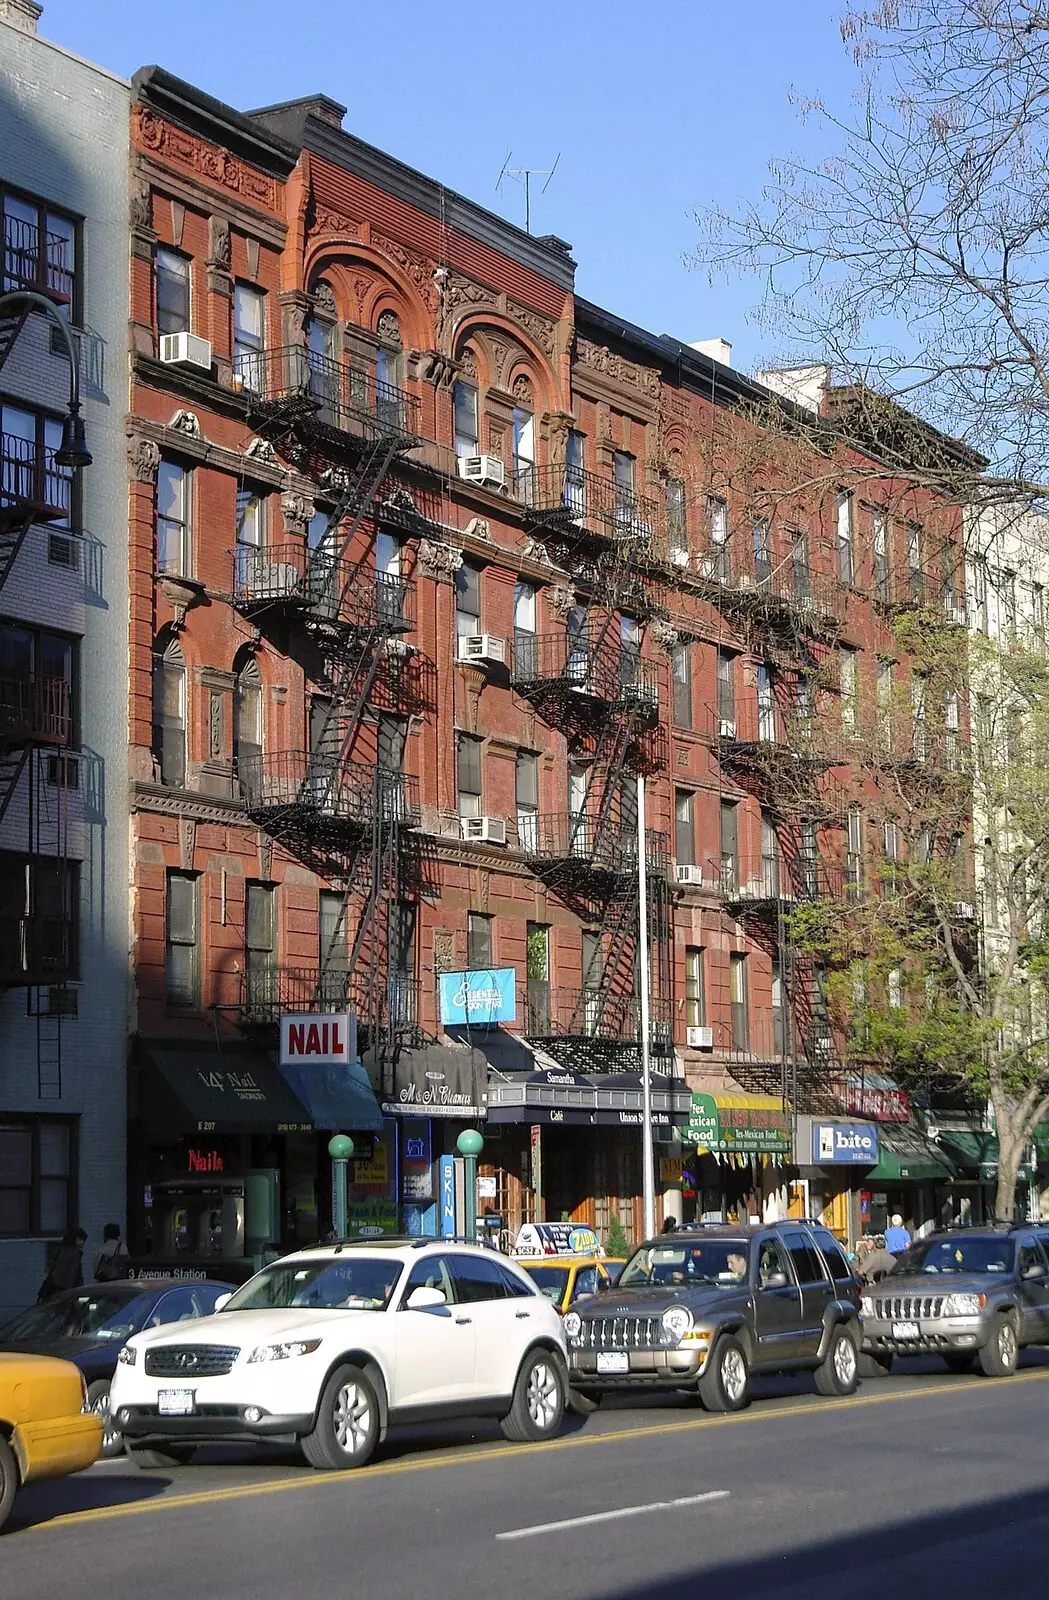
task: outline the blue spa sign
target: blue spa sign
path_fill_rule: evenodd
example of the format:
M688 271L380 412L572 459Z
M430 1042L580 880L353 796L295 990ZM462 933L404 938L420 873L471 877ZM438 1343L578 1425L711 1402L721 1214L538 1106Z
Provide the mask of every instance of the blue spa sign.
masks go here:
M443 1025L488 1025L503 1022L513 1023L516 1019L515 968L476 970L440 974L439 982L440 1020Z

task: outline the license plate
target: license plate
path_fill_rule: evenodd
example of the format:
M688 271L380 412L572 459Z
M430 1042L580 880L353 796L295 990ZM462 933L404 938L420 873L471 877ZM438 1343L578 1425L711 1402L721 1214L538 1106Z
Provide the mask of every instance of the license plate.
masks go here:
M598 1352L597 1357L597 1373L606 1375L627 1373L629 1369L629 1358L627 1352Z
M917 1340L920 1336L920 1325L915 1321L893 1322L891 1326L892 1338L902 1340Z
M195 1390L186 1388L159 1389L157 1398L159 1414L169 1416L189 1415L195 1411Z

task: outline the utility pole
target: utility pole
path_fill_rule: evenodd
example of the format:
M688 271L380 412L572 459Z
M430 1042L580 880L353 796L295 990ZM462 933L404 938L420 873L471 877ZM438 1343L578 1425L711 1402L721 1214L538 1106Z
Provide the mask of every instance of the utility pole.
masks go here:
M642 1064L642 1164L644 1232L646 1239L655 1235L655 1183L651 1091L649 940L645 796L644 776L639 775L637 781L639 929L639 958L641 987L640 1006L640 1021Z

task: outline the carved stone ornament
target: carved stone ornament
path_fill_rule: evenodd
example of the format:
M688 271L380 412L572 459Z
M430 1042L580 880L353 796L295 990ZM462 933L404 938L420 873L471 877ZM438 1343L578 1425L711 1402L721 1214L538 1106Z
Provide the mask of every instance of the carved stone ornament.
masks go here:
M506 307L507 313L534 341L550 358L554 355L556 344L554 325L548 320L510 300Z
M396 313L391 310L385 310L380 315L376 324L376 332L378 336L385 344L400 348L402 344L402 337L400 323Z
M574 589L565 583L551 586L547 591L546 598L549 609L553 615L563 621L567 619L576 604L576 597Z
M152 231L152 192L149 184L141 179L132 179L129 191L129 218L132 228Z
M525 559L547 566L553 566L554 564L545 546L540 539L529 536L525 538L522 552Z
M679 642L679 634L670 624L663 620L656 618L649 626L649 635L658 648L670 654Z
M322 279L314 286L313 296L318 313L336 320L338 316L337 307L334 292L329 284Z
M227 150L203 140L161 117L151 109L139 104L132 107L133 140L182 170L239 195L246 201L260 204L275 214L279 211L279 190L275 179L231 155Z
M418 551L418 564L423 575L431 578L438 582L452 582L462 563L463 558L461 549L440 541L425 538L420 540Z
M660 380L658 371L629 361L606 348L584 339L576 339L576 356L579 363L616 381L633 387L651 398L658 399L660 394Z
M208 265L228 272L231 265L231 242L229 222L223 217L212 215L209 220L209 242Z
M438 309L439 292L434 280L436 263L411 252L397 242L371 230L371 244L397 265L415 288L431 315Z
M244 452L245 457L268 466L279 467L280 463L273 445L267 439L257 437L249 443Z
M522 373L513 381L512 392L514 399L518 401L520 405L530 408L534 405L533 391L530 382L526 375Z
M133 481L150 484L155 484L160 462L160 450L155 441L140 435L130 435L127 445L127 457L129 470Z
M288 491L281 495L281 511L286 528L290 531L304 535L307 527L314 515L316 509L314 501L308 496L298 491Z
M193 439L202 440L204 437L198 416L193 412L187 409L179 409L174 415L169 424L171 430Z
M464 531L466 536L491 542L492 536L490 524L486 518L474 517L468 522Z
M460 368L463 376L470 381L476 382L478 378L478 371L475 353L468 347L461 352L459 359Z

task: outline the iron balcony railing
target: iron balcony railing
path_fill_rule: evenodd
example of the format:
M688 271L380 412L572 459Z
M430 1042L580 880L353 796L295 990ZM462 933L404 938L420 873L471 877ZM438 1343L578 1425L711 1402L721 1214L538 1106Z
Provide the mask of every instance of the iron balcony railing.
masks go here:
M764 700L751 696L735 696L733 701L705 705L700 714L699 731L709 738L722 764L767 762L772 770L777 764L800 762L824 768L848 764L853 758L849 740L839 720L825 713L788 708L774 698Z
M75 279L71 263L73 242L71 238L41 230L39 225L27 219L5 214L3 222L3 277L2 290L23 289L34 290L63 303L71 302Z
M307 611L319 619L359 629L373 628L391 633L411 630L414 618L414 584L394 574L376 572L361 562L353 562L332 552L307 549L303 544L286 543L261 549L240 544L234 551L234 598L242 610L280 605Z
M67 746L71 736L70 685L64 678L8 674L0 677L0 743L15 744L34 743Z
M239 1010L241 1021L246 1024L267 1025L278 1023L282 1015L318 1012L352 1012L362 1018L375 1014L374 996L370 993L372 978L367 969L355 974L347 969L276 966L242 976ZM394 973L376 980L381 991L382 1026L396 1032L413 1030L418 1026L419 1006L419 984L414 977ZM368 1042L358 1032L358 1047L363 1048Z
M56 448L49 446L40 447L35 440L8 433L0 433L0 509L26 514L31 512L41 521L56 522L70 518L72 498L72 472L56 463Z
M660 709L657 668L633 653L596 645L586 638L566 632L540 635L521 632L515 634L511 680L512 686L520 690L558 688L579 697L655 717Z
M641 1041L640 996L607 992L600 984L578 988L556 987L543 994L526 993L526 1034L537 1039L582 1039L614 1045L639 1046ZM650 1004L650 1030L652 1051L663 1052L672 1048L672 1013L670 1001L654 997Z
M829 862L822 858L783 855L778 857L764 856L753 871L735 861L722 862L720 877L721 893L727 901L740 907L786 906L826 899L840 900L848 891L845 869L841 863Z
M419 400L404 390L377 380L373 374L308 348L305 344L292 344L270 350L240 354L235 373L251 408L273 402L297 400L305 401L317 422L344 433L358 433L363 428L370 437L383 436L413 438L418 434Z
M608 822L595 815L557 814L518 815L518 839L521 852L536 864L572 863L598 874L611 877L636 875L638 869L637 826ZM646 832L646 866L649 877L666 878L669 862L667 835L649 828Z
M77 978L79 970L79 929L77 919L72 915L53 915L34 912L20 915L0 913L0 986L11 987L32 984L49 984Z
M416 827L420 819L417 778L408 774L386 771L370 763L340 762L337 757L299 750L252 755L239 764L238 777L249 812L259 815L292 812L365 828L377 820Z
M563 464L545 467L529 466L515 473L514 497L525 507L532 522L556 526L565 531L588 532L612 541L625 541L645 546L651 543L657 527L658 502L617 484L611 479L582 469Z
M840 581L791 556L775 559L760 556L750 547L731 538L722 543L708 542L695 558L695 571L701 585L716 602L757 613L789 615L799 624L826 625L842 617L846 593Z

